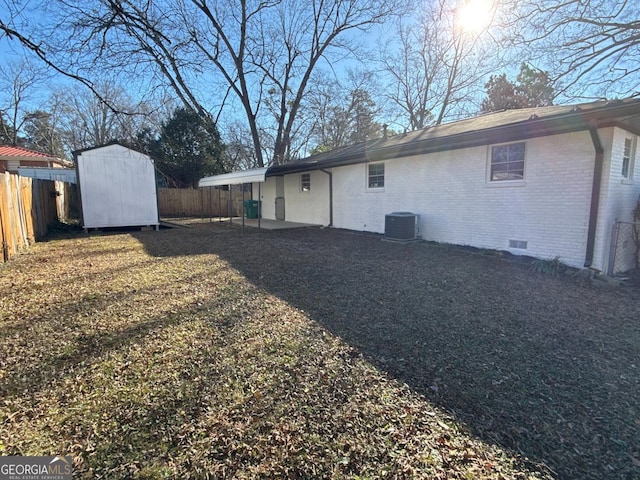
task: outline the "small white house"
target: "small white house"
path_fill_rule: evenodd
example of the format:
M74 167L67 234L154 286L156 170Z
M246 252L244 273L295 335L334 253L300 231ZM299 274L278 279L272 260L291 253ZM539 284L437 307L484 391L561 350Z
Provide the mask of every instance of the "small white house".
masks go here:
M545 259L559 258L565 264L576 267L590 267L612 274L611 251L612 232L616 221L630 221L640 193L640 167L635 168L638 137L640 133L640 99L575 105L542 107L498 112L354 145L319 154L288 164L264 169L262 181L253 185L254 200L261 196L263 218L318 224L353 230L384 233L386 215L395 212L412 212L418 216L417 233L425 240L500 250ZM625 259L616 258L616 271L634 267L634 259L628 248Z
M107 145L75 151L74 155L81 201L83 225L84 229L95 228L137 226L150 226L159 227L159 219L155 171L152 159L146 155L116 143L112 143Z

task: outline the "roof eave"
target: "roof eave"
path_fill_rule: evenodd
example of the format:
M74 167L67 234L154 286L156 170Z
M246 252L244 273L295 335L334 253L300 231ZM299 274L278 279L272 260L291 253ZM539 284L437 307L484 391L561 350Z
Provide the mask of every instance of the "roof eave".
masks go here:
M585 130L589 128L588 119L581 117L573 117L569 122L566 118L558 119L538 119L507 125L446 136L432 138L400 145L393 145L368 152L342 156L334 159L329 159L312 163L295 163L271 167L267 173L267 177L356 164L387 160L395 158L434 153L527 139L537 137Z

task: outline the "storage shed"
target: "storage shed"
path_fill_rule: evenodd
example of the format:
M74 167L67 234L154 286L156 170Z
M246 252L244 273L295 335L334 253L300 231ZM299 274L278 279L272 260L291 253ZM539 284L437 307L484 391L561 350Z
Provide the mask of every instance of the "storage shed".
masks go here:
M155 171L152 159L148 156L117 143L80 150L74 152L82 210L82 220L84 229L95 228L137 226L154 226L157 230L159 223Z

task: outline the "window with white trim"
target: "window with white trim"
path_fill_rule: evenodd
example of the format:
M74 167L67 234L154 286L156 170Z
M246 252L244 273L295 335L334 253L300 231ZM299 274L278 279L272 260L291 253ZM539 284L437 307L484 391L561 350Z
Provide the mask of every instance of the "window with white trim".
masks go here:
M491 146L491 154L490 175L489 179L491 182L502 181L524 180L525 150L525 142L519 142L510 144Z
M622 165L622 169L621 173L624 178L628 179L631 175L631 169L632 147L632 138L625 138L623 154Z
M369 189L375 189L384 188L384 181L385 167L384 163L372 163L367 165L367 171L368 175L367 180L367 185Z
M304 173L300 175L300 191L305 192L309 192L311 188L311 184L310 173Z

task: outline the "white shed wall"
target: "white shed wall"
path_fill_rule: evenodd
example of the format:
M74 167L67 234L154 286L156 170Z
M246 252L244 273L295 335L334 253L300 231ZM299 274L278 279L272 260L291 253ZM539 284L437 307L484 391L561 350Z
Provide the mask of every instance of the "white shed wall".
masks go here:
M544 258L559 258L571 266L582 267L585 259L590 200L595 152L588 131L526 140L524 182L488 182L488 171L490 147L485 146L385 161L385 188L375 192L366 188L366 164L334 168L334 227L383 233L385 214L395 211L409 211L420 214L420 235L427 240L502 250ZM509 240L527 241L527 250L509 249Z
M84 228L90 228L153 225L159 224L155 175L153 163L149 157L119 145L110 145L80 153L77 157L77 165L83 214Z

